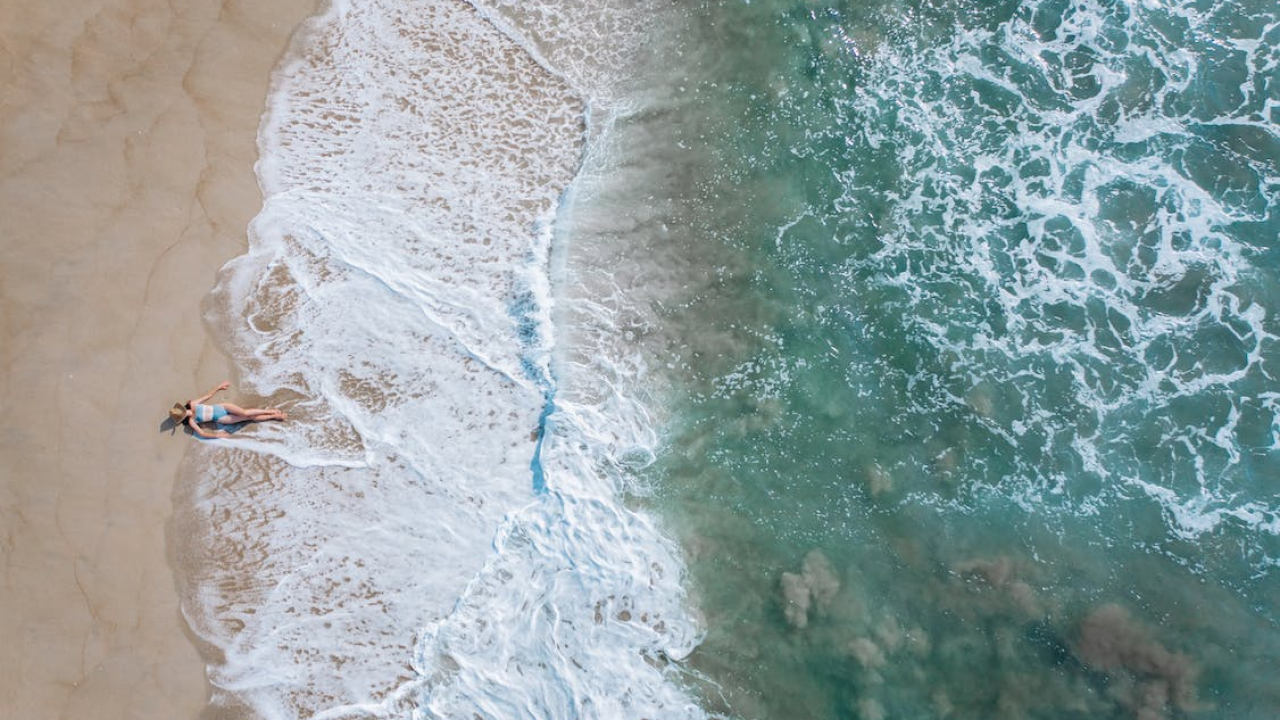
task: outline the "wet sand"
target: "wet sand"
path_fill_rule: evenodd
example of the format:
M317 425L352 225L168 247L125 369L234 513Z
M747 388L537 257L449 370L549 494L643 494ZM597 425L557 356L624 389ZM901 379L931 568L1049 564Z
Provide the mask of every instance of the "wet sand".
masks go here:
M255 177L256 132L270 74L295 26L315 9L316 0L266 2L193 0L175 6L156 0L110 0L86 3L0 0L0 558L0 716L19 718L194 718L208 698L201 659L186 635L166 554L165 528L177 466L192 439L161 426L171 402L202 393L231 375L226 359L209 343L200 307L221 264L246 248L245 227L261 204ZM231 389L228 400L247 400Z

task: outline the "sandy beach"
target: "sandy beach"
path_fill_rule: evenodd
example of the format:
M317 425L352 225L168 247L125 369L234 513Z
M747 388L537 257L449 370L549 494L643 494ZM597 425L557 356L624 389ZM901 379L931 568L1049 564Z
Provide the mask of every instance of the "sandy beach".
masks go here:
M193 718L207 700L202 661L185 634L166 551L165 529L177 466L192 440L162 427L169 404L201 393L234 374L202 325L201 305L221 264L246 248L245 227L261 205L255 177L256 133L270 74L294 29L315 7L315 0L262 3L198 0L173 6L158 0L113 0L85 3L0 0L0 555L3 559L0 625L0 716L17 718ZM247 401L233 388L227 399Z

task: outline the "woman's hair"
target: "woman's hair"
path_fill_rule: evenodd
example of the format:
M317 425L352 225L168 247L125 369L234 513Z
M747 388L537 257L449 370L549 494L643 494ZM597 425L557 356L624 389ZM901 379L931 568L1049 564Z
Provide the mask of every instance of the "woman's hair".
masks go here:
M187 408L183 403L175 403L169 412L170 418L176 423L180 424L185 420Z

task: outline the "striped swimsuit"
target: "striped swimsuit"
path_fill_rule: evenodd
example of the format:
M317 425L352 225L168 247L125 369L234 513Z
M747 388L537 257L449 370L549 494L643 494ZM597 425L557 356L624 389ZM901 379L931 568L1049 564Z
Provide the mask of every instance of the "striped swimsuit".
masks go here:
M197 422L215 422L230 414L222 405L213 405L195 404L193 414Z

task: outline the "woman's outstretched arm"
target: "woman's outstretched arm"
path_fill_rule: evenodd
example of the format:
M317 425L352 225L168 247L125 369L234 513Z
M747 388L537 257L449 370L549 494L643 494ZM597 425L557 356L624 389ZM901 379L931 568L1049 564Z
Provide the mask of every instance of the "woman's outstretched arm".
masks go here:
M204 430L195 420L194 416L188 418L187 422L193 432L201 437L209 439L224 438L230 438L234 436L230 433L225 431L218 431L212 432Z
M215 388L199 398L190 401L190 405L201 404L213 397L219 391L224 390L230 387L229 381L224 381Z

